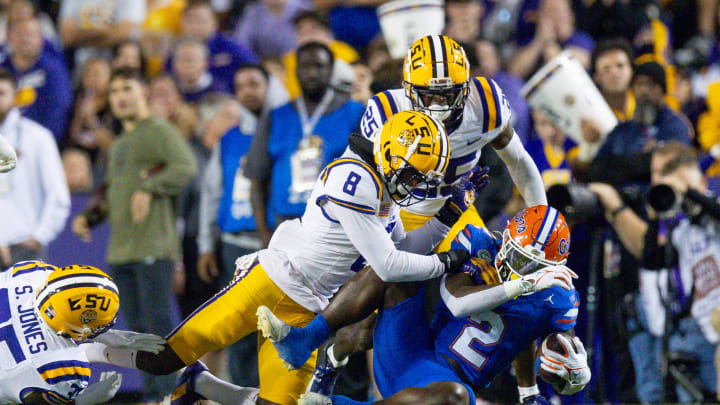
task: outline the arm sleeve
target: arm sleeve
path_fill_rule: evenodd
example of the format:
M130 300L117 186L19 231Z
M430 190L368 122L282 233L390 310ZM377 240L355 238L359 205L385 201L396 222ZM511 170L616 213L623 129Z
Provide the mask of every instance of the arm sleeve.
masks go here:
M70 212L71 203L69 190L57 147L52 136L48 131L43 129L42 140L37 146L42 151L37 154L43 158L38 161L41 185L43 190L44 200L39 222L34 231L33 238L45 245L54 240L63 229Z
M461 297L457 297L450 292L446 286L446 277L442 278L440 290L440 294L443 301L455 318L462 318L477 313L485 312L491 310L515 297L507 295L504 284L512 283L521 280L514 280L487 288L478 291Z
M397 230L399 226L404 235L396 243L397 248L404 251L421 254L430 254L434 249L446 236L450 228L435 217L429 220L421 227L407 233L405 233L400 220L395 228ZM392 236L395 237L395 230Z
M147 136L149 152L156 161L165 166L156 173L148 176L141 184L142 189L157 195L167 195L171 196L178 195L197 173L197 163L189 146L176 129L168 124L153 125L152 133Z
M400 282L419 281L438 277L444 273L444 266L435 255L427 256L401 251L396 248L388 233L374 215L363 214L336 204L327 204L326 207L340 223L350 240L378 276L385 282Z
M527 206L542 205L547 205L547 199L543 182L540 174L533 160L523 146L517 134L513 132L513 136L509 143L504 148L497 150L498 155L508 167L511 177L518 188Z
M247 158L243 173L248 179L259 181L265 181L270 178L272 170L272 160L269 151L269 146L271 122L272 112L263 117L259 122L249 150L247 154Z
M222 185L223 179L220 158L220 147L218 142L213 151L206 167L201 186L200 193L199 227L198 240L198 249L201 254L212 252L215 239L217 235L215 235L216 224L219 206L222 195Z

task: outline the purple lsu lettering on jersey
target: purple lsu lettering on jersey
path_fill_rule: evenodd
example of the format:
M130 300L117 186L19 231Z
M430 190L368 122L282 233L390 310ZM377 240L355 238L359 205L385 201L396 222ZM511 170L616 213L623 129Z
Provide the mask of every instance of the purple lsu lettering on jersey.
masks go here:
M485 387L502 371L509 366L516 356L536 339L554 332L569 330L575 326L579 305L579 296L575 290L568 291L557 286L533 294L519 297L506 303L491 311L460 319L454 317L443 303L438 304L431 328L435 337L435 350L455 360L460 366L472 385Z

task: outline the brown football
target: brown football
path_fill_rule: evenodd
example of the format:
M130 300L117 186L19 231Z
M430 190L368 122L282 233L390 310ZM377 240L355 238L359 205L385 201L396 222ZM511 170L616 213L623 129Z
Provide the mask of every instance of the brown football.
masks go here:
M577 350L577 348L572 340L572 336L568 334L560 332L556 332L547 336L537 348L536 352L536 356L538 363L540 357L544 351L550 350L563 355L567 357L567 352L564 346L560 342L557 336L561 334L568 340L575 350ZM551 384L558 390L558 388L563 386L565 381L560 377L547 371L540 367L538 370L538 376L547 382Z

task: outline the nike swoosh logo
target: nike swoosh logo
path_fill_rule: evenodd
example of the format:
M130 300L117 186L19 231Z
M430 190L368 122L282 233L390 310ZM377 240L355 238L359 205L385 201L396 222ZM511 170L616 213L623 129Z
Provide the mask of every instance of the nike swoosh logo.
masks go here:
M470 141L467 142L467 145L471 145L479 141L480 139L481 138L477 138L477 139Z

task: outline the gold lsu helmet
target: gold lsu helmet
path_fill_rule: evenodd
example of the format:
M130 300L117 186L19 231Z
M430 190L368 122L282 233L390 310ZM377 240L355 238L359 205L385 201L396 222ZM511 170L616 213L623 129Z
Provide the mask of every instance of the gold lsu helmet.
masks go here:
M407 206L423 200L427 197L430 189L440 184L448 165L450 150L448 136L442 124L433 118L421 112L409 110L397 113L384 123L379 134L375 139L373 151L378 172L395 202L402 206Z
M469 64L464 50L455 40L443 35L430 35L421 38L412 44L404 61L404 78L403 85L414 109L425 113L445 123L446 127L450 128L459 123L469 90Z
M51 273L43 286L39 289L35 299L35 307L40 317L59 335L82 341L96 337L110 329L115 323L119 307L119 298L118 289L112 278L98 268L85 265L72 265L56 269Z

